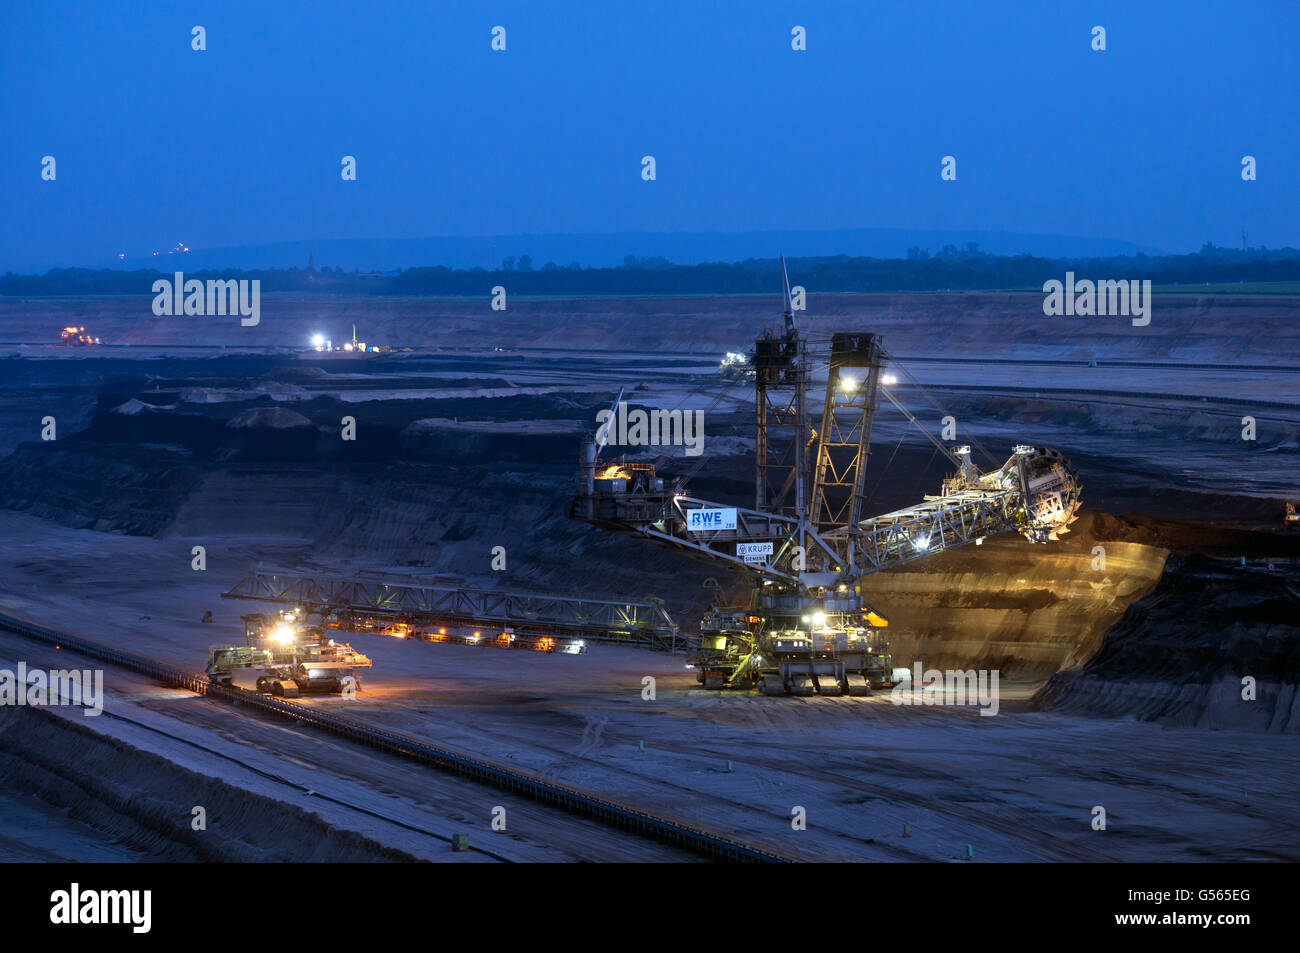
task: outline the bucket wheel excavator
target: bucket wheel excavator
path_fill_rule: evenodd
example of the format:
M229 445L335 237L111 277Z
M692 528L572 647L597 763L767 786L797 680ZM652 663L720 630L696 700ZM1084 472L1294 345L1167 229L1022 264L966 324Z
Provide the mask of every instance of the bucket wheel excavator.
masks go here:
M1017 532L1035 544L1054 540L1075 521L1082 487L1068 461L1057 450L1018 445L1003 465L982 473L973 464L969 445L949 448L923 428L890 391L884 369L891 361L876 333L832 333L828 353L820 346L815 354L797 324L783 258L784 324L759 336L742 367L755 389L755 495L752 509L693 497L681 479L666 481L650 463L600 461L614 416L583 441L578 484L568 515L607 531L637 538L755 578L748 603L734 607L715 603L702 621L697 675L706 688L760 689L766 695L863 695L893 684L886 620L863 601L859 583L865 576L1002 533ZM864 483L873 420L881 394L903 412L953 464L956 471L916 506L864 518ZM816 427L808 403L812 377L826 366L825 395Z

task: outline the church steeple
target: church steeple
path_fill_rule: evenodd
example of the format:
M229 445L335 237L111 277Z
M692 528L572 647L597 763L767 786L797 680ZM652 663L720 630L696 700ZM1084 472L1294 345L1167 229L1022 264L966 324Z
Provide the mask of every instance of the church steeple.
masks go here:
M314 256L309 250L309 261L307 270L310 272L314 272L316 271L314 263Z

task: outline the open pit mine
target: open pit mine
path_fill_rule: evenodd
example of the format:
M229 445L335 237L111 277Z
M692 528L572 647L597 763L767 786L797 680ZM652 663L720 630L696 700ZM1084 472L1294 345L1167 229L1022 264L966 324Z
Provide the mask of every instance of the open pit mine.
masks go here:
M1300 860L1297 661L1300 657L1300 525L1294 517L1300 422L1300 298L1166 295L1140 338L1116 324L1089 333L1043 319L1039 297L1009 293L812 296L800 312L785 295L520 301L485 325L477 303L409 298L265 295L257 326L157 323L145 298L0 300L8 335L0 393L0 671L103 671L102 715L93 717L68 678L9 685L33 702L0 706L0 857L7 860L840 861L1177 861ZM172 823L199 802L221 822L203 839Z

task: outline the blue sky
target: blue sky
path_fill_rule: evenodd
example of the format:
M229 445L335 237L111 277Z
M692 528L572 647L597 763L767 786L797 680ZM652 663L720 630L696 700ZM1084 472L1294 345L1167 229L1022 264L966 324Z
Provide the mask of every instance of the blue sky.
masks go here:
M1251 244L1300 246L1299 2L1123 2L621 3L396 3L376 2L66 3L5 0L0 12L0 271L105 260L122 250L136 262L181 240L196 248L299 240L533 233L873 228L1010 231L1114 238L1178 252L1212 242L1239 246L1244 225ZM1239 163L1245 153L1258 157L1259 181L1242 183ZM358 158L357 182L339 179L344 154ZM507 52L490 51L490 29L507 27ZM939 180L943 155L958 160L957 182ZM658 181L641 181L640 158L655 155ZM57 158L57 181L40 180L41 156ZM789 49L794 25L807 27L807 52ZM1107 52L1090 50L1090 30L1107 27ZM207 51L192 52L190 29L207 28Z

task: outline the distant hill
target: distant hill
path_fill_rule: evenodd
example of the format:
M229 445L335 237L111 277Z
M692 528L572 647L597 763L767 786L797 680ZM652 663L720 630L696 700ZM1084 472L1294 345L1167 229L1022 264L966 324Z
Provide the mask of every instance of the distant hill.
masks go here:
M150 294L153 281L181 269L189 279L259 279L263 293L283 292L337 294L481 296L500 284L512 295L538 296L725 294L769 293L780 286L778 258L753 258L731 263L677 264L666 259L627 257L621 266L597 268L537 262L526 255L491 270L480 268L415 267L381 272L345 271L327 265L319 269L206 270L195 267L187 255L167 258L168 270L54 269L43 275L7 275L0 279L0 294L9 296ZM917 246L906 257L885 259L842 255L788 259L792 281L815 293L1013 289L1042 289L1043 282L1072 270L1078 279L1149 279L1158 286L1232 282L1277 283L1300 281L1300 250L1224 249L1208 244L1194 254L1168 256L1128 255L1080 258L991 255L972 242L962 249L950 244L933 253Z
M576 261L587 267L615 267L628 255L640 258L664 258L683 265L774 257L822 257L840 255L854 257L901 258L913 247L937 250L947 245L963 248L972 241L993 255L1031 254L1047 258L1112 256L1142 253L1161 254L1161 250L1119 240L1021 233L879 229L688 233L545 234L514 236L429 237L378 240L358 239L307 241L215 248L193 248L182 256L141 255L67 264L134 269L169 266L159 259L184 256L190 270L213 268L249 270L304 268L311 257L317 267L328 265L346 270L375 271L439 265L452 269L497 268L506 260L530 255L538 267L550 260L564 267Z

